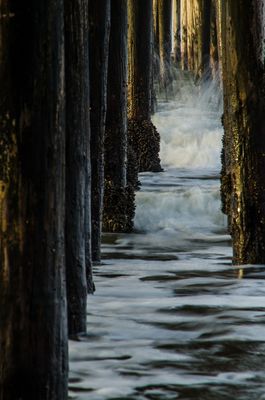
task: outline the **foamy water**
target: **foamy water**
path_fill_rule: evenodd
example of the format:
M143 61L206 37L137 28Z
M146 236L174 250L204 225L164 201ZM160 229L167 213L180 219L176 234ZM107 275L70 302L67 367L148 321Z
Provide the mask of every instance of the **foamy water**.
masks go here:
M265 400L265 266L233 268L231 264L231 247L229 237L226 232L226 219L220 212L219 179L222 129L220 119L222 112L218 85L210 84L203 88L194 87L188 79L180 81L176 99L167 103L160 102L154 121L162 137L161 156L165 171L157 174L147 173L141 175L142 189L137 195L137 205L135 221L135 234L104 234L103 252L104 264L95 268L96 294L88 299L88 336L70 344L70 398L78 400L241 400Z
M178 88L178 100L159 104L159 108L153 119L154 124L158 127L161 135L161 158L165 171L154 178L154 174L141 174L143 188L137 195L137 205L135 221L135 229L141 232L151 232L168 236L168 242L173 241L173 246L176 240L182 241L186 240L208 238L217 232L223 236L226 229L226 219L220 209L220 193L219 174L221 167L220 156L223 131L221 123L222 105L220 98L220 91L215 83L207 84L205 90L195 86L190 87L191 83L189 82L188 92L186 86Z

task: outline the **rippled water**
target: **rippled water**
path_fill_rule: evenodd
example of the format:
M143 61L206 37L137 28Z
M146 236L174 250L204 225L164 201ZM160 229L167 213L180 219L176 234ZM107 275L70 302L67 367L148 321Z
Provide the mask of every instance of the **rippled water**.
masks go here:
M104 263L95 269L96 294L88 299L88 335L77 342L70 342L70 385L69 395L71 399L108 400L147 400L195 399L202 400L265 400L265 270L264 266L247 266L236 268L231 266L231 246L226 230L226 221L220 210L219 187L220 154L222 130L220 119L221 112L219 92L217 85L210 85L202 91L187 82L178 91L176 100L166 103L160 102L154 121L162 136L161 155L165 171L157 174L146 173L141 176L142 188L137 197L137 209L135 221L135 233L130 235L105 235L103 246Z

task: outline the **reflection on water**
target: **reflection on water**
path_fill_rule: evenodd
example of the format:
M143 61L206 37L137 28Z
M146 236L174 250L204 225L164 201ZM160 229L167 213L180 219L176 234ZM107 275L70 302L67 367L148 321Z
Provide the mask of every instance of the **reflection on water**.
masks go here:
M219 157L221 142L220 110L211 102L215 88L209 87L200 96L180 91L175 102L161 104L154 120L162 136L162 158L164 162L165 172L157 174L142 174L142 188L137 197L136 232L131 235L105 235L103 247L104 256L103 265L96 267L95 276L97 291L88 301L88 334L77 342L70 342L70 373L69 398L79 400L169 400L173 399L190 400L265 400L265 266L231 267L231 250L229 238L225 231L226 221L220 210L218 173L220 169Z

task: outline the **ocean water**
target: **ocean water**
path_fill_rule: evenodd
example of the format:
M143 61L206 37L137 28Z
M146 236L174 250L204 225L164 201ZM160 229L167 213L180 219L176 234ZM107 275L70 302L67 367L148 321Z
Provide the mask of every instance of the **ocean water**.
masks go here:
M218 83L205 83L195 86L189 78L180 77L177 84L175 99L168 101L160 100L153 121L161 135L161 157L164 171L160 173L141 173L142 186L136 200L135 232L131 234L105 234L103 240L103 264L95 268L96 294L88 299L88 334L78 341L70 342L70 371L69 398L79 400L169 400L173 399L190 400L265 400L265 266L232 267L231 262L231 242L226 230L227 219L220 211L220 188L219 179L222 132L221 119L222 109L221 92Z

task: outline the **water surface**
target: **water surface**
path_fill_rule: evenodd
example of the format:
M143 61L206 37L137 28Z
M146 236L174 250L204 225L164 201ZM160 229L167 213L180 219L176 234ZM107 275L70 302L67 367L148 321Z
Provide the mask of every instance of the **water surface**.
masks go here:
M189 81L178 89L175 101L166 102L160 101L154 121L161 135L161 155L164 171L156 174L148 173L141 174L142 189L137 195L137 207L135 221L135 233L130 235L122 234L105 234L103 245L103 265L96 267L95 272L96 294L88 299L88 336L70 344L70 384L69 398L79 400L148 400L169 400L173 399L190 400L265 400L265 300L265 266L247 266L236 268L231 266L231 243L226 231L226 219L220 211L219 179L222 130L220 118L222 112L218 85L206 85L203 90L193 86Z

